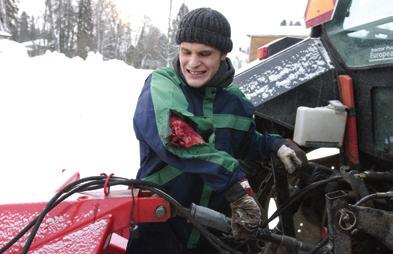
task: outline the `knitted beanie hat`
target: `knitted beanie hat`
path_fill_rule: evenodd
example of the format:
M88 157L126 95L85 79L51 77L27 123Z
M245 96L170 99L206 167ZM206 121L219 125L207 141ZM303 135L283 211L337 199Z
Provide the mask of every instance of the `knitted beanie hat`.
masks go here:
M231 30L230 25L226 18L219 12L210 8L199 8L191 11L184 16L180 22L179 27L177 31L176 38L176 43L179 44L183 42L193 42L202 43L216 48L224 53L227 53L231 51L233 46L231 39Z

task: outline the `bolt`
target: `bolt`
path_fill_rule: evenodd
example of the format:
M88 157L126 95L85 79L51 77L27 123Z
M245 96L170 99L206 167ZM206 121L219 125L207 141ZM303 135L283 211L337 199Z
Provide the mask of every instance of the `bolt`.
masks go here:
M164 206L161 205L157 207L155 211L155 214L157 218L161 218L165 216L166 214L166 210Z
M359 232L359 229L355 229L357 228L353 229L350 233L352 236Z
M342 218L344 223L347 224L351 223L350 222L350 216L346 213L344 213Z

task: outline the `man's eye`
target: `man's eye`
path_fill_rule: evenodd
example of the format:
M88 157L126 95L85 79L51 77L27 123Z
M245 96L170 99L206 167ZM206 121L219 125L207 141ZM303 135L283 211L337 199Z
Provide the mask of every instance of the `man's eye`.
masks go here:
M200 55L206 57L206 56L210 56L211 54L211 52L201 52Z

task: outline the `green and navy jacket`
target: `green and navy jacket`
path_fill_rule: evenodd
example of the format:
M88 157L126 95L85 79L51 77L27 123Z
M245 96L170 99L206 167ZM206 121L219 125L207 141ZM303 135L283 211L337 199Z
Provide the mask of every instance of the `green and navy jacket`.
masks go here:
M238 160L264 160L269 158L274 141L281 137L260 134L256 130L253 118L254 108L234 83L224 86L207 86L197 89L188 86L174 68L163 68L155 71L147 78L139 98L134 116L133 123L136 136L140 143L140 167L137 178L157 183L164 187L165 191L176 199L184 206L189 207L192 202L209 207L228 214L228 205L224 199L223 192L233 184L244 177L244 173L240 170ZM169 119L171 115L175 115L183 119L193 127L204 139L206 143L185 148L169 144L169 136L171 132L169 125Z
M240 171L238 160L263 160L268 158L272 150L272 144L279 137L266 134L261 134L256 131L253 118L254 108L241 92L236 85L231 84L224 88L211 86L197 89L190 87L183 82L181 78L173 68L163 68L155 71L147 78L139 98L134 116L133 123L136 136L140 143L140 167L137 178L145 178L162 185L183 174L197 174L211 191L222 192L244 176ZM171 131L169 125L169 117L174 114L185 119L208 141L204 144L185 148L169 145L169 136Z

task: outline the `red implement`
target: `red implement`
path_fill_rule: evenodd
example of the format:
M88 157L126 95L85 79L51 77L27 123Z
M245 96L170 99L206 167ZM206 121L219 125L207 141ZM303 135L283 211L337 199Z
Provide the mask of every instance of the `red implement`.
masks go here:
M53 254L91 254L95 253L114 254L125 253L129 229L131 225L146 222L164 222L170 218L170 204L162 198L153 196L151 192L134 189L134 198L131 194L131 190L123 191L111 191L108 196L95 193L80 197L75 201L65 201L56 206L45 218L41 224L28 253ZM6 244L37 216L45 208L46 203L28 203L24 204L14 204L0 205L0 248ZM29 234L30 231L4 253L20 253Z

